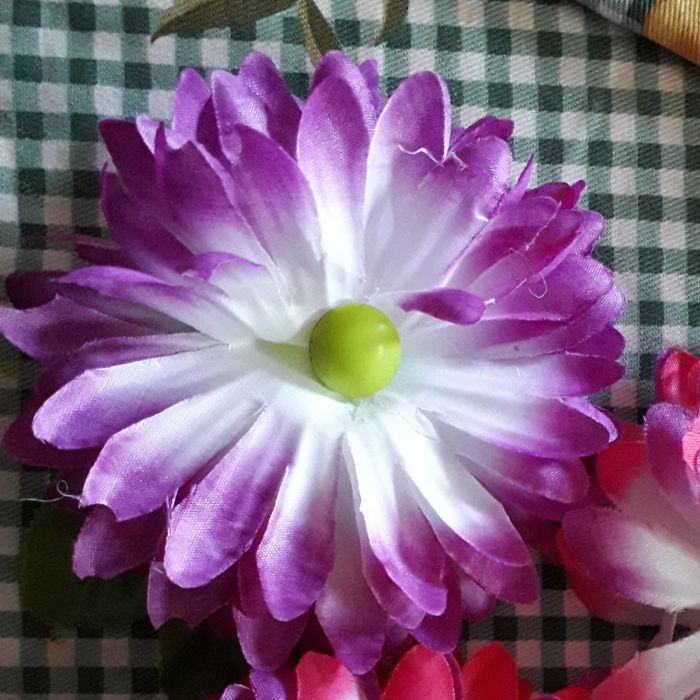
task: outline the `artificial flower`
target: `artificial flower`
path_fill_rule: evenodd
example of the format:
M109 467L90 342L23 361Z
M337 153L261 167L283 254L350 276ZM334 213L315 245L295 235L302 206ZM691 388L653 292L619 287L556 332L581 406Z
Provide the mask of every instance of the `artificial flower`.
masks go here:
M657 398L666 401L653 405L647 412L643 431L636 426L625 426L621 440L598 455L596 468L599 483L614 508L585 508L566 515L560 536L560 545L568 571L578 595L593 613L615 622L662 625L654 648L643 652L601 684L592 697L596 700L617 700L623 696L643 700L684 700L700 692L700 481L698 477L698 456L700 449L700 418L698 414L697 384L700 359L674 349L661 355L656 372ZM690 628L692 633L682 640L673 642L676 622Z
M101 203L113 241L75 240L79 251L92 265L64 274L39 273L12 278L8 291L18 310L2 309L0 328L9 340L44 365L33 396L5 440L10 452L30 464L88 468L79 503L91 510L75 546L74 567L79 576L109 576L150 561L148 608L155 626L175 615L193 624L231 602L243 650L254 667L271 669L282 665L312 617L342 662L356 675L370 671L390 640L408 634L436 651L449 652L459 639L462 620L483 616L496 598L534 601L539 585L526 547L508 515L507 506L555 520L585 495L589 481L580 456L599 451L617 435L612 419L584 398L621 377L622 338L611 326L625 304L609 270L590 256L604 225L600 216L576 206L584 184L551 183L528 190L532 160L512 187L511 122L487 117L466 128L452 128L448 91L439 76L422 72L403 81L387 102L379 92L376 67L333 52L320 61L305 103L291 96L271 61L256 53L246 58L237 75L215 70L208 86L195 71L184 71L176 91L170 128L141 115L135 122L106 120L99 127L117 173L103 171Z
M679 348L669 348L661 353L657 360L655 370L655 381L656 401L676 404L691 410L697 410L700 405L699 395L700 389L700 358Z
M516 665L500 643L492 643L479 650L460 668L454 657L439 654L419 645L414 646L400 659L381 691L375 680L356 678L335 659L311 651L303 656L293 673L269 674L254 672L250 688L241 685L229 686L221 696L221 700L319 700L406 700L410 698L433 700L591 700L588 691L580 687L571 687L551 695L533 695L532 684L518 678Z

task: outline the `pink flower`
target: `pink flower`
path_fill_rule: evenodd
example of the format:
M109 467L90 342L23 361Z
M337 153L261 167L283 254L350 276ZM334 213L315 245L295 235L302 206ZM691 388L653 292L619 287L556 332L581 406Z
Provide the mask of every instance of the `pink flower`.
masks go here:
M551 695L532 695L532 684L518 678L516 664L499 643L493 643L479 650L460 668L453 656L440 655L421 646L415 646L402 657L392 672L382 690L369 679L357 679L334 658L311 652L307 653L298 664L294 673L278 676L259 674L253 678L253 691L241 685L227 687L220 700L311 700L408 700L415 697L424 700L532 700L590 700L590 694L582 688L572 687Z
M643 431L632 425L624 431L622 440L602 452L597 459L597 474L600 485L614 508L587 508L569 513L564 520L559 543L578 595L594 613L609 620L642 624L663 624L661 641L672 641L675 622L700 630L700 483L697 461L700 449L700 420L697 401L699 359L676 349L663 354L657 366L657 397L678 403L657 403L648 410ZM700 631L695 632L685 639L642 653L600 685L594 694L594 700L617 700L625 696L641 700L684 700L700 690Z
M655 380L657 401L676 404L695 411L700 404L699 398L700 386L700 358L678 348L669 348L660 354L656 364Z
M170 128L141 116L133 123L108 119L99 126L116 171L103 174L102 204L113 242L77 239L77 248L93 265L64 274L13 277L10 292L17 309L0 311L0 328L9 340L43 364L34 396L6 438L9 451L31 464L88 470L79 503L90 511L75 548L74 565L79 576L109 576L150 561L148 610L155 626L175 615L193 624L231 603L244 652L255 667L273 669L281 665L313 616L342 662L358 675L372 668L396 629L440 652L455 648L463 620L485 615L496 598L531 602L539 589L532 562L509 512L557 520L587 493L588 478L580 457L601 450L617 433L611 419L585 399L621 376L622 337L611 327L624 303L610 271L590 256L604 221L576 205L584 184L551 183L528 190L531 162L512 187L511 123L488 116L465 129L452 127L448 91L440 77L426 72L407 78L387 101L379 92L376 69L333 52L320 61L306 103L293 98L269 59L252 53L236 75L215 70L209 86L193 71L184 71L176 91Z

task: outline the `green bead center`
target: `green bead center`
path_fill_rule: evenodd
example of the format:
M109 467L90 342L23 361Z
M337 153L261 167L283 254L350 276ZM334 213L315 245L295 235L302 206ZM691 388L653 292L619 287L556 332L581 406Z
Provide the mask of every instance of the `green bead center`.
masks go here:
M395 327L387 316L372 306L355 303L347 303L334 308L325 313L312 330L309 347L311 364L319 381L328 388L348 398L358 398L371 395L383 388L392 380L399 366L401 355L400 339Z

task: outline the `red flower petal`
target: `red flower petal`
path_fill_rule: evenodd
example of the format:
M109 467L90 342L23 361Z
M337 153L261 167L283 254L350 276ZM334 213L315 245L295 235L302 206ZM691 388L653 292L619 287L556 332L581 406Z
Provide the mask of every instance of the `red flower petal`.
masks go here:
M409 698L419 698L423 700L457 700L451 669L445 656L431 651L421 646L415 646L406 653L396 666L382 695L382 700L405 700ZM497 700L495 697L488 700Z
M463 696L465 700L519 700L519 682L515 663L500 643L492 643L480 650L469 659L462 669Z
M354 676L334 658L314 652L308 652L302 658L296 668L297 685L298 691L297 700L363 700Z
M657 401L678 404L686 408L695 408L698 404L698 390L700 386L700 358L679 349L670 349L659 356L656 367L656 393Z
M530 700L533 690L533 684L528 681L519 678L518 691L518 700Z
M610 446L599 454L596 461L596 472L600 487L612 502L619 505L631 488L636 480L640 478L643 473L649 469L647 461L645 444L643 438L636 441L622 440Z
M554 697L559 698L559 700L590 700L591 696L587 691L579 688L569 688L558 692L554 694Z

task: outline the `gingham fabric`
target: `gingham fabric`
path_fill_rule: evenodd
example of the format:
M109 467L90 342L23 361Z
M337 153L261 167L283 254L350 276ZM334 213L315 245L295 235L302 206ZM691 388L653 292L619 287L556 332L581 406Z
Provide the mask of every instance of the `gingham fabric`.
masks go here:
M700 69L570 0L412 0L409 21L382 48L371 47L379 26L381 7L379 0L335 0L319 3L354 59L376 58L388 90L412 71L434 69L446 77L455 107L455 121L464 124L488 112L516 120L513 147L519 164L537 151L536 181L585 178L589 185L583 203L607 216L610 225L596 254L615 270L630 303L618 326L627 338L627 377L599 399L623 418L638 418L654 396L651 379L655 355L664 345L679 344L700 351ZM164 38L151 45L149 35L168 0L0 0L0 271L67 268L76 261L55 236L62 233L105 234L98 206L98 173L106 156L96 134L96 121L105 116L133 117L143 111L165 119L180 67L234 68L253 47L270 55L282 68L291 87L303 96L310 72L292 10L250 26L209 32L202 38ZM97 634L76 630L48 630L20 611L17 582L20 539L36 503L20 500L39 496L46 475L1 458L0 467L0 698L158 698L158 645L147 623ZM492 639L502 640L515 657L523 674L543 690L554 690L590 667L608 666L626 660L654 631L613 625L586 616L557 568L544 564L542 602L528 607L499 606L491 620L464 628L464 651L472 651ZM5 425L15 416L32 376L32 364L4 342L0 347L0 414Z

